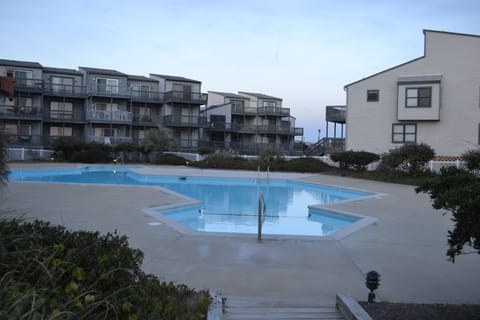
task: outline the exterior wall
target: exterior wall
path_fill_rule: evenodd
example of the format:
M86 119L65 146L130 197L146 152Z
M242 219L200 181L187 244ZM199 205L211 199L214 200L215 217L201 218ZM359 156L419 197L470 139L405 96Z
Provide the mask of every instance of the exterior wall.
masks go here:
M76 86L82 86L83 84L83 77L82 75L78 75L68 74L57 72L50 72L44 71L43 74L43 80L45 85L48 85L52 82L50 80L52 76L65 77L69 78L73 78L73 85Z
M5 76L8 69L9 70L14 70L28 71L32 72L32 79L42 79L42 69L35 68L31 68L19 66L4 66L0 65L0 76Z
M208 106L221 105L226 103L226 97L222 95L212 92L209 91L208 94Z
M467 150L478 147L480 116L480 104L479 99L480 89L480 65L477 60L480 55L480 37L430 31L425 31L425 56L347 86L347 127L346 150L364 150L377 153L382 153L402 145L392 142L392 123L415 123L417 127L417 142L428 144L433 147L437 155L456 156ZM423 121L422 114L417 114L417 118L412 114L409 121L402 121L398 119L397 109L399 88L398 81L399 77L429 75L433 74L442 75L439 91L440 101L438 121ZM369 89L379 89L379 102L366 102L366 94Z

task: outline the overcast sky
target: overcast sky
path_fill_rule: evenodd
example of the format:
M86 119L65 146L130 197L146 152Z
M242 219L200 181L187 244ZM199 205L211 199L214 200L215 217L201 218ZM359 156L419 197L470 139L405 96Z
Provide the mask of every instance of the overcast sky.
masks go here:
M202 81L202 91L245 91L258 92L282 98L285 105L297 119L296 126L305 128L305 141L312 141L318 139L318 128L325 135L325 106L345 104L344 85L385 69L423 55L423 29L429 29L480 35L480 0L356 1L350 0L141 0L3 0L0 7L2 38L0 49L0 58L40 62L43 66L74 68L81 66L115 69L130 74L147 75L151 73L178 75Z

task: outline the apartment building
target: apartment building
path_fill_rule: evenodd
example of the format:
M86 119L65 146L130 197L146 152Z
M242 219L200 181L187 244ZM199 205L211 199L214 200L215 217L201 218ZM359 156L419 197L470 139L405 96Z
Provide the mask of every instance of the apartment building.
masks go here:
M217 149L234 151L243 154L257 154L266 149L274 148L289 154L303 154L303 145L295 141L295 137L303 135L303 128L295 127L295 117L292 116L289 108L283 108L282 99L260 93L242 92L235 93L208 91L208 106L202 110L202 114L206 117L209 125L205 130L205 134L211 145Z
M87 142L93 141L108 144L117 144L125 142L140 143L146 136L147 131L161 124L172 129L174 136L174 150L195 151L202 140L200 129L207 127L206 119L200 115L200 106L207 104L207 94L201 92L201 82L181 77L153 74L148 77L126 74L115 70L86 67L80 67L76 70L60 68L46 67L36 62L8 60L0 59L0 76L2 87L0 94L0 128L7 136L9 144L14 147L48 147L52 140L61 136L71 136ZM10 83L15 87L12 93L7 88Z
M429 30L424 30L424 55L420 57L349 84L345 86L347 99L346 114L346 150L364 150L377 153L382 153L406 143L425 143L433 147L438 156L458 156L467 150L478 148L480 141L480 35L475 35Z

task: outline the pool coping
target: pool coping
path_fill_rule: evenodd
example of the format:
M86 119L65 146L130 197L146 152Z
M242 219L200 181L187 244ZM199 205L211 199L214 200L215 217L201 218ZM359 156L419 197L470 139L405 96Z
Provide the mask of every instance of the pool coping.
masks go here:
M341 210L334 208L335 205L381 197L386 194L363 189L351 188L328 184L304 181L299 178L266 178L262 177L256 179L265 180L275 180L290 181L317 186L323 186L356 192L368 193L369 195L362 196L357 198L338 201L334 203L324 204L313 204L308 206L308 208L328 213L350 217L360 218L358 220L330 234L324 236L312 235L262 234L262 240L297 240L336 241L344 239L353 233L377 222L378 218L360 214L354 212ZM203 231L197 231L175 220L167 215L160 212L162 211L197 205L202 203L202 201L189 197L169 189L160 186L138 185L100 184L98 185L115 187L132 186L153 187L165 193L178 197L182 201L171 204L145 208L142 211L149 216L157 220L180 233L195 236L224 237L250 238L258 233L246 233ZM112 165L84 165L69 168L18 169L19 171L28 170L55 170L68 169L88 171L88 167L107 167L112 170L121 169L126 172L131 172L140 176L148 176L136 170L146 168L143 166L123 166L119 167ZM45 181L14 181L25 183L44 183L90 185L87 183L55 182ZM149 176L158 176L178 177L178 174L158 174L150 173ZM228 178L243 179L238 177L230 177ZM220 178L218 177L207 177L210 178Z

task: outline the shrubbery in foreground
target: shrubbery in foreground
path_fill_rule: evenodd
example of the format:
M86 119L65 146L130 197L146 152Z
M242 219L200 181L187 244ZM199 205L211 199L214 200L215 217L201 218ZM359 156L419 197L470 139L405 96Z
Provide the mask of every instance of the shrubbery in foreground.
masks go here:
M16 220L0 220L0 319L129 319L205 319L211 299L207 291L196 292L183 285L161 282L155 276L146 274L140 270L144 254L139 250L131 249L128 245L127 237L111 233L102 236L97 232L73 231L41 221L23 222Z

